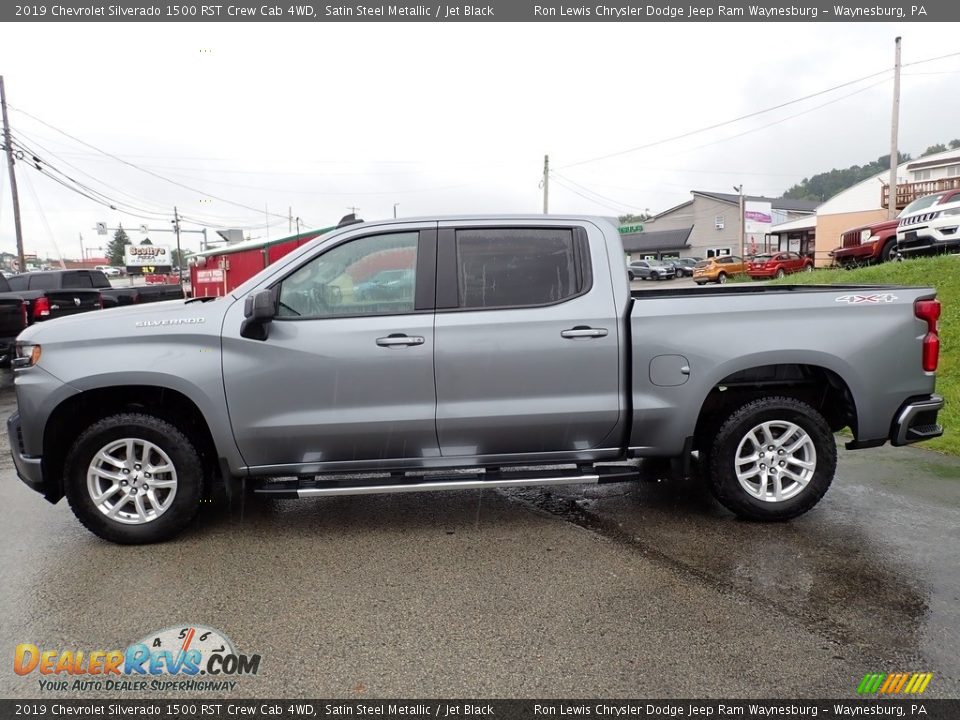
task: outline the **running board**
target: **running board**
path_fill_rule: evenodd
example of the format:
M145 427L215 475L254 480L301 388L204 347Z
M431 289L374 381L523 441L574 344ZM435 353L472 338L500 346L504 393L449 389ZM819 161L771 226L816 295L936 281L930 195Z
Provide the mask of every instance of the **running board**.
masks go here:
M395 482L382 482L387 478L378 478L368 484L348 484L350 481L330 482L321 478L268 482L254 490L256 494L285 499L296 499L313 497L439 491L501 487L520 487L550 485L591 484L637 480L640 476L637 468L630 466L603 466L587 470L561 471L545 475L527 472L504 472L445 474L407 477L407 480L418 479L414 482L402 480Z

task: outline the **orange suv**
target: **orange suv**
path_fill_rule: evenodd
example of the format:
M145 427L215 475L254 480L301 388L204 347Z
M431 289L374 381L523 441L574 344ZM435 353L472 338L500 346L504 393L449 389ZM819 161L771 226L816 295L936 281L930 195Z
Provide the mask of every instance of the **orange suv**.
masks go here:
M694 267L692 277L698 286L710 282L725 283L731 275L746 273L746 264L740 257L731 255L711 258L697 262Z

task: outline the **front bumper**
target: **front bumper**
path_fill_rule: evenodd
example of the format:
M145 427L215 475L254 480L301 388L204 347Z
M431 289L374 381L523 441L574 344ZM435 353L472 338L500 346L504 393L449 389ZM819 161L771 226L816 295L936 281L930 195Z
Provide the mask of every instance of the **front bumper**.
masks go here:
M943 432L942 426L937 423L937 415L944 405L944 399L937 394L918 398L912 398L902 405L893 420L890 433L890 443L895 446L900 446L931 439L941 436Z
M7 426L9 442L11 453L17 473L20 479L32 489L46 495L46 487L43 479L41 458L26 455L23 451L23 443L20 426L20 416L18 411L8 418Z
M960 221L940 226L921 226L897 232L897 246L900 253L907 254L953 247L960 245Z

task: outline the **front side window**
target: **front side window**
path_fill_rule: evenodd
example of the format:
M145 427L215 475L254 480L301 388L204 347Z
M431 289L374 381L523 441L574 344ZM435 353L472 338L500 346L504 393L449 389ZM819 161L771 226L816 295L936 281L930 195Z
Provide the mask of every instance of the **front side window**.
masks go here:
M579 294L584 288L584 275L580 263L585 262L586 250L574 238L574 232L568 228L547 229L539 228L491 228L458 230L456 236L459 307L475 309L545 305L558 302Z
M418 232L405 232L363 237L343 243L325 252L297 270L282 281L279 292L278 318L326 318L342 316L407 314L414 312Z

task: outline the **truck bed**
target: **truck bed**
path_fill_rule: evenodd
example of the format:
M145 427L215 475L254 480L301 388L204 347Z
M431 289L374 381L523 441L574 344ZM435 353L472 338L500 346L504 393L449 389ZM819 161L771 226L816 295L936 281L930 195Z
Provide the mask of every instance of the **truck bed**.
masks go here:
M933 288L880 285L748 285L631 291L628 334L632 341L633 418L629 444L637 455L666 449L679 452L709 393L741 379L744 372L760 378L764 372L804 372L801 368L817 368L836 383L819 388L822 393L849 391L856 408L855 428L857 441L868 442L888 437L890 420L906 397L922 390L933 393L934 375L921 369L921 343L928 326L914 315L915 301L936 296ZM884 387L869 385L869 378L888 378Z

